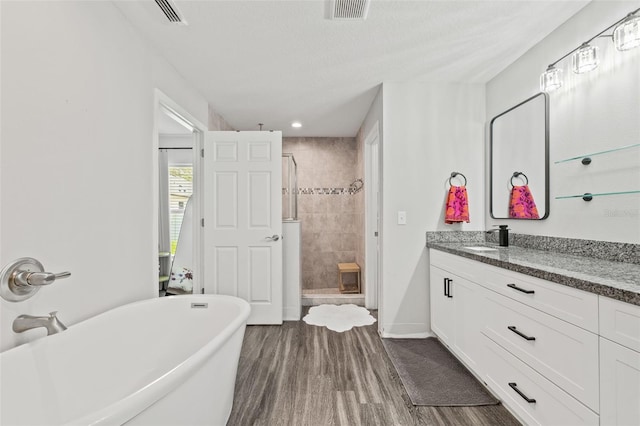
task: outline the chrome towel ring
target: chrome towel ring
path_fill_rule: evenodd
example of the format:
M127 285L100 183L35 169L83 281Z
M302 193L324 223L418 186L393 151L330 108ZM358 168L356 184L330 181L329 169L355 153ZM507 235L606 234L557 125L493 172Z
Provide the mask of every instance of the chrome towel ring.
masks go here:
M518 177L523 176L525 180L525 185L528 185L529 181L528 182L528 177L522 172L520 172L516 171L516 173L515 171L510 179L510 183L512 187L515 186L513 182L513 179Z
M466 186L467 182L465 175L459 172L454 172L456 171L452 172L450 176L449 181L450 186L453 186L451 179L457 176L462 176L463 180L464 178L464 182L463 186Z

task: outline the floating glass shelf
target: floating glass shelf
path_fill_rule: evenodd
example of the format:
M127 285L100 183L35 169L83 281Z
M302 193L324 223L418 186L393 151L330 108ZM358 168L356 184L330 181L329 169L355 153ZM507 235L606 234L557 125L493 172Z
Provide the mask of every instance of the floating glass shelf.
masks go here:
M612 192L602 193L587 193L574 195L560 196L555 197L555 199L583 198L583 200L587 201L591 201L592 197L603 196L618 195L629 194L633 194L637 193L640 194L640 190L635 190L631 191Z
M583 155L553 162L556 164L573 161L578 160L583 160L583 164L588 164L591 162L590 157L606 154L633 148L640 147L640 143L636 143L638 144L634 144L622 147L612 149Z

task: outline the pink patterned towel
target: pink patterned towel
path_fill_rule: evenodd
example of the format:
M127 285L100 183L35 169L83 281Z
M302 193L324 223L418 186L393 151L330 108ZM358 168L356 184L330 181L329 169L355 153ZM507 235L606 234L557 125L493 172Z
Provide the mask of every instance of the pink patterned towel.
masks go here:
M513 186L511 192L511 198L509 206L509 215L511 218L532 219L539 219L539 214L534 200L528 185L521 186Z
M470 222L469 216L467 191L465 186L451 186L448 193L445 209L445 223L449 224L461 222Z

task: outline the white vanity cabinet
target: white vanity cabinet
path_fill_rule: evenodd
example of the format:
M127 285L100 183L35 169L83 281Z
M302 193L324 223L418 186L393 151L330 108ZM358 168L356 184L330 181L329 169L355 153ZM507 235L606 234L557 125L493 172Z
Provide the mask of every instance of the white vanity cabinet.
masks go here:
M604 297L600 297L600 409L600 424L604 426L615 425L640 425L640 307Z
M435 254L437 260L432 258L432 263L430 275L431 319L432 329L441 341L451 348L466 365L478 375L482 373L482 364L478 360L480 352L480 318L484 313L483 302L484 298L480 293L485 289L451 271L456 271L455 262L451 263Z
M454 315L453 298L449 296L448 288L450 285L449 280L453 277L451 273L432 265L430 269L430 289L431 311L431 327L433 331L440 339L444 343L449 346L453 345L453 337L455 317Z
M601 344L598 334L598 295L536 278L458 256L430 249L432 330L503 402L521 420L528 424L599 425L600 403L605 404L600 392ZM452 280L447 290L447 278ZM635 410L640 404L632 404Z

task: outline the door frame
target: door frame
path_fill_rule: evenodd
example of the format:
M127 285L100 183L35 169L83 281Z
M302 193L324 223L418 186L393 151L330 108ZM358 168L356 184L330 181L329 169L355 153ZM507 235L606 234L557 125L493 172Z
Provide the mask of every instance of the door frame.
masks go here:
M193 212L194 216L193 225L193 240L194 266L193 294L201 293L202 286L201 282L202 272L202 239L200 230L202 214L201 189L202 175L202 159L200 153L202 148L204 132L208 130L207 126L194 117L184 108L160 90L155 87L154 92L154 108L152 150L152 226L153 234L151 252L153 254L152 263L154 294L158 294L157 272L158 252L158 237L159 187L158 176L159 170L158 161L159 139L158 120L159 114L163 114L160 108L165 108L193 127L193 151L194 155L193 170Z
M380 283L381 247L380 243L381 239L380 206L381 191L380 178L380 163L379 122L376 121L364 140L365 170L365 282L365 306L370 309L380 309L382 300L379 293L381 289ZM378 237L373 235L377 231Z

